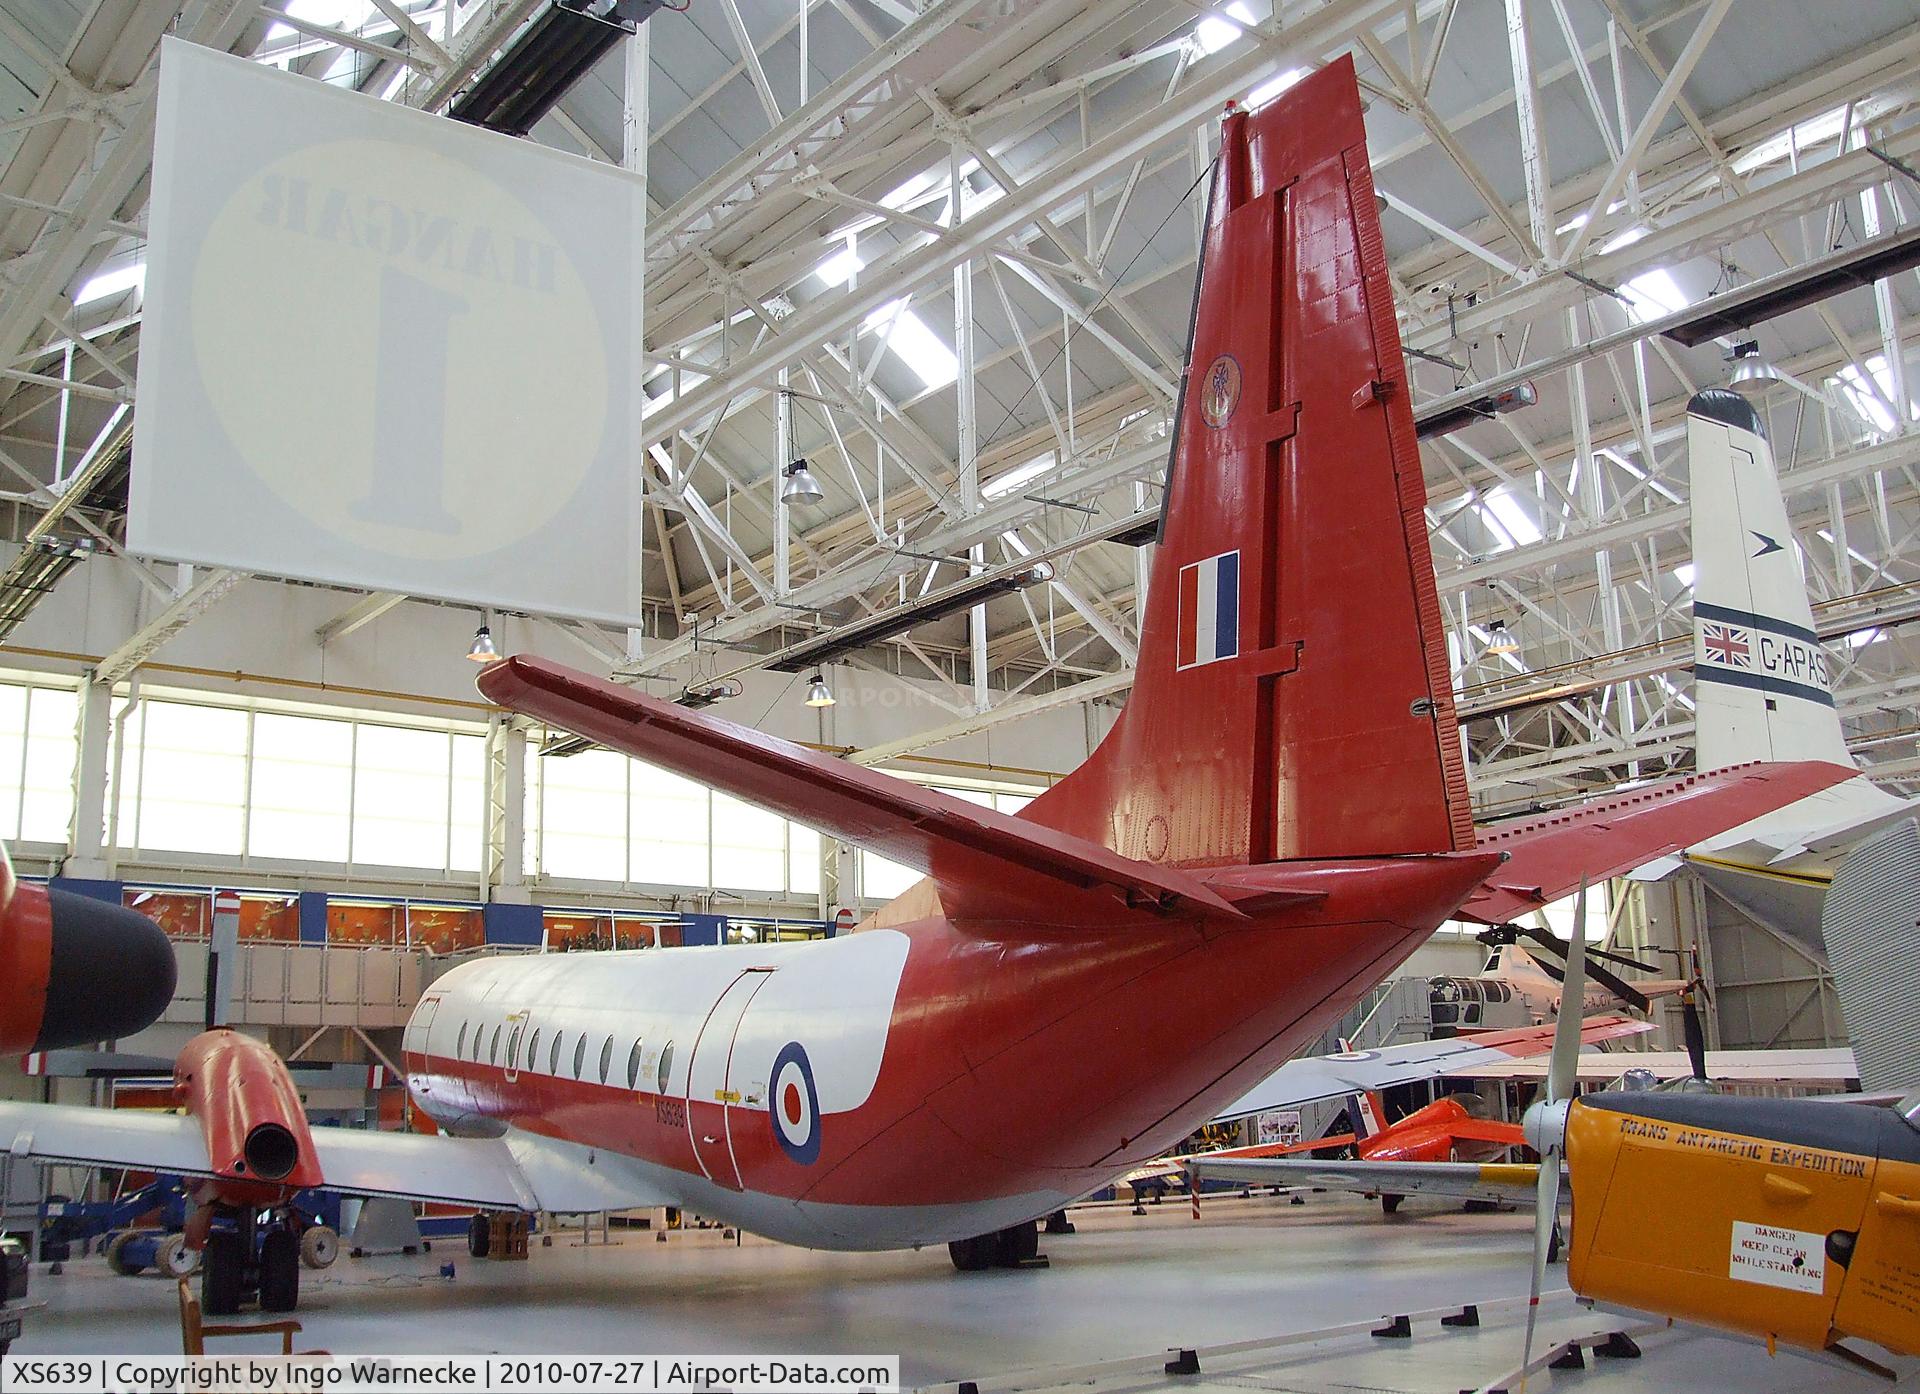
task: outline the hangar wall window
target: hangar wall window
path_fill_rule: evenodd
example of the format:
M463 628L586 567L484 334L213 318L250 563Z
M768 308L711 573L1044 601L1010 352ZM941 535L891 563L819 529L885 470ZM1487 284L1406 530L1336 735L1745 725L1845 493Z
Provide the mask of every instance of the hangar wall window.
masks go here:
M76 694L67 689L36 685L8 684L0 687L0 838L66 844L73 805L72 777L75 761Z
M868 901L885 901L896 897L922 878L919 872L864 850L860 855L861 898ZM1031 795L938 785L929 785L954 797L1011 815L1023 808L1033 800Z
M150 698L138 702L117 731L118 757L110 757L110 783L116 784L114 843L124 849L209 855L242 860L468 872L480 865L484 764L484 738L455 731L360 720L350 713L324 716ZM73 758L73 694L67 694L63 803L70 811ZM5 796L6 688L0 686L0 802Z
M772 813L668 772L600 749L531 760L527 780L527 873L534 877L622 884L634 887L712 888L761 895L815 895L819 885L819 836Z

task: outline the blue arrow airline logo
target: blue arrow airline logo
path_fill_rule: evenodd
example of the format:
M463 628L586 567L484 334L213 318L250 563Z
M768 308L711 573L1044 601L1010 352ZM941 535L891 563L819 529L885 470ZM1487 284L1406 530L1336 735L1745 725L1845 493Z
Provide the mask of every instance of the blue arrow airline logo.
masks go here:
M1757 559L1771 553L1783 550L1781 544L1766 534L1755 531L1751 534L1762 543L1760 550L1752 554L1753 559Z

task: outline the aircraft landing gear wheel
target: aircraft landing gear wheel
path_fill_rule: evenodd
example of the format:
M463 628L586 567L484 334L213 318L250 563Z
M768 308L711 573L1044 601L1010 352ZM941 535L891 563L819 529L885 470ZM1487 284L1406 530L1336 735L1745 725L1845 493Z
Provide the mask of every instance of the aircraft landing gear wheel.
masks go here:
M216 1231L208 1235L203 1253L201 1271L201 1299L203 1311L207 1316L231 1316L239 1311L243 1295L245 1258L245 1241L239 1233Z
M1383 1213L1390 1216L1396 1214L1404 1198L1402 1195L1389 1193L1380 1196Z
M133 1262L126 1254L131 1243L136 1237L136 1231L125 1231L115 1236L109 1243L105 1251L106 1262L113 1273L120 1276L133 1276L144 1270L145 1265Z
M470 1256L477 1259L487 1258L490 1248L490 1220L485 1212L479 1212L472 1217L469 1224L468 1245Z
M1035 1258L1038 1252L1038 1227L1033 1221L999 1231L996 1237L1000 1248L999 1261L1003 1266L1016 1267Z
M156 1266L168 1276L176 1278L189 1277L199 1266L202 1256L198 1251L188 1248L183 1234L174 1234L160 1244L156 1253Z
M291 1230L277 1227L270 1230L262 1240L259 1259L259 1294L261 1310L271 1312L289 1312L297 1308L300 1279L300 1241Z
M307 1268L318 1270L331 1266L337 1257L339 1249L339 1235L329 1225L317 1224L305 1230L300 1239L300 1260Z
M1000 1239L998 1233L950 1242L948 1246L951 1261L956 1269L962 1272L984 1271L997 1265L1000 1258Z

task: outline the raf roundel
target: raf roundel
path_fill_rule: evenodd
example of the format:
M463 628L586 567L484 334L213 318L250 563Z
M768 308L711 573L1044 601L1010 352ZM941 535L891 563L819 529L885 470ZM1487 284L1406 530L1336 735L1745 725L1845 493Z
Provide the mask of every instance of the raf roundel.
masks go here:
M818 1159L820 1144L820 1117L817 1090L806 1050L797 1042L791 1042L780 1051L774 1063L769 1103L774 1135L782 1150L797 1164L810 1165Z

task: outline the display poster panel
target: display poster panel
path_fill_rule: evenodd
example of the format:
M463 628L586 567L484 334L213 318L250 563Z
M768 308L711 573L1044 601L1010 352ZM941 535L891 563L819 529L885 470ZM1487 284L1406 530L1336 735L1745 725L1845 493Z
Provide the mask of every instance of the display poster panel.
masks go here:
M129 523L129 547L150 557L625 625L638 623L638 345L642 288L643 184L637 175L169 38L162 54Z

